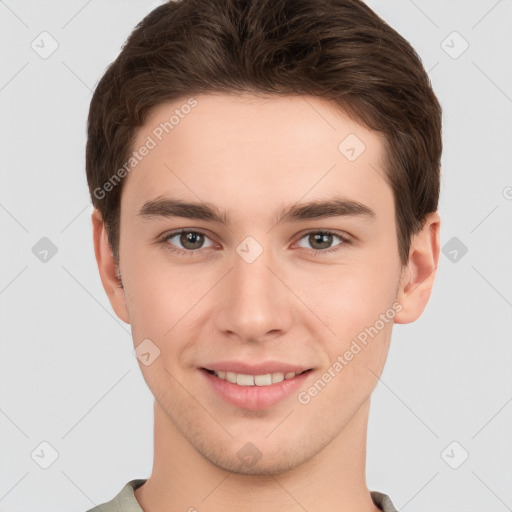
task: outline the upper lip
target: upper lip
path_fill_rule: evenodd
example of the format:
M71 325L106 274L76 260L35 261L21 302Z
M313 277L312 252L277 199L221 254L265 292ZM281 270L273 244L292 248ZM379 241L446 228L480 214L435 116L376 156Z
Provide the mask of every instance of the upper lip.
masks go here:
M293 372L297 374L305 371L311 369L311 367L286 363L277 361L271 361L256 363L253 364L241 361L220 361L215 363L211 363L203 366L204 369L231 372L249 375L262 375L272 373L286 373Z

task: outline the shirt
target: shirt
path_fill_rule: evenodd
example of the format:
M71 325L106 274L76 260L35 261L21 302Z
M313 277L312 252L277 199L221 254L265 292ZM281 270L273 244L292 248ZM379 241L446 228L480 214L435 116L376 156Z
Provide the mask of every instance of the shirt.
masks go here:
M128 482L114 498L110 501L99 505L86 512L144 512L136 499L134 492L136 489L145 483L147 479L135 479ZM397 512L390 498L386 494L376 491L370 491L371 497L375 505L384 512Z

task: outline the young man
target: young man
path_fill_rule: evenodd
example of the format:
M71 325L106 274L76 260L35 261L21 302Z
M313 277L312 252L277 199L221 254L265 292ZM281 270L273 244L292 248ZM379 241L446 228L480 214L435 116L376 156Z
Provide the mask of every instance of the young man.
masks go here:
M135 350L143 376L154 397L154 466L150 478L131 480L113 500L94 511L280 511L390 512L396 510L387 494L367 489L365 472L366 436L371 394L384 367L394 323L409 323L421 316L430 296L438 260L440 219L437 213L441 149L441 110L418 56L408 43L359 0L183 0L168 2L153 11L138 25L99 83L92 99L88 125L87 176L94 208L92 217L95 252L102 282L116 315L131 325Z

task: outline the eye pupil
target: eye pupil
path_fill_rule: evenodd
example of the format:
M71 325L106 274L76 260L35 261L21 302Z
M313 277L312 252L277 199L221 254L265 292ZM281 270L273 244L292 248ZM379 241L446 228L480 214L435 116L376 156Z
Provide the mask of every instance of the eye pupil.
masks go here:
M181 234L180 243L185 247L192 250L200 248L203 242L202 237L204 236L200 233L190 232L185 232ZM192 243L192 247L186 245L189 243Z
M322 249L329 248L332 243L332 234L324 233L317 233L310 235L310 242L314 248L314 243L319 243L324 246L320 247L315 247L318 249Z

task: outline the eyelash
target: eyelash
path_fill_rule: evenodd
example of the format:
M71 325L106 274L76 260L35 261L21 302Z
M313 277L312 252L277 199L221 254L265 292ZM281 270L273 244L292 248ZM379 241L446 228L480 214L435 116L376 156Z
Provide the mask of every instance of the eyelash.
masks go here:
M199 230L190 230L182 229L165 235L160 241L163 244L164 248L174 254L180 255L191 256L191 257L195 256L204 249L186 250L172 247L168 241L178 235L185 233L201 234L207 238L209 238L207 234ZM343 246L352 244L351 240L335 232L327 230L312 230L301 235L298 239L298 241L312 234L332 235L340 239L343 242L334 247L322 250L313 249L311 250L314 256L337 252L342 249ZM214 250L210 248L206 248L207 251Z

